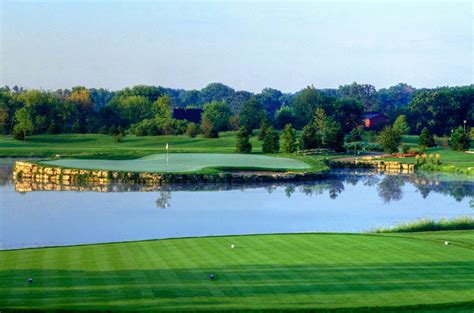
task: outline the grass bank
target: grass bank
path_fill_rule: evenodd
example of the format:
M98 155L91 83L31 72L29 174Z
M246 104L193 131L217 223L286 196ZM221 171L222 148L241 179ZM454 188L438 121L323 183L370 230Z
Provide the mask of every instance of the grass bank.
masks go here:
M431 164L429 163L417 166L418 169L425 171L441 172L452 173L458 173L463 174L474 175L474 154L468 153L461 151L454 151L450 149L439 147L435 147L426 149L425 153L429 155L430 154L440 154L441 158L441 164L439 165ZM416 164L416 157L404 157L402 158L384 158L384 160L391 161L395 161L408 164Z
M401 224L392 228L382 228L375 231L378 233L392 233L415 232L435 231L450 230L474 230L474 220L470 217L461 217L454 219L442 219L438 221L430 220L423 220L407 223Z
M69 134L47 135L36 135L28 137L26 141L17 141L8 136L0 135L0 156L31 157L53 157L58 154L67 157L95 158L106 159L118 159L137 158L152 154L166 152L165 146L168 142L171 153L233 153L235 150L235 132L225 132L220 134L220 138L212 139L201 137L192 138L185 136L149 136L139 137L130 135L123 138L121 142L115 142L112 136L96 134ZM255 136L251 138L254 153L261 153L261 143Z
M242 311L255 310L334 310L338 312L401 311L446 312L471 312L474 307L474 230L445 232L398 234L306 234L238 236L178 239L6 251L0 251L0 308L20 310L133 310L180 311L184 310L203 311L228 310ZM444 245L445 240L453 241L453 245ZM215 280L208 279L211 274L215 275ZM29 277L33 278L33 283L26 282Z

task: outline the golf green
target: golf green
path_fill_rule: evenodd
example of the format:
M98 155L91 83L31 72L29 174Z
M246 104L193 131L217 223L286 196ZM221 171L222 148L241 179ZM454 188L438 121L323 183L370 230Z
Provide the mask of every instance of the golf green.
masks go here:
M474 231L443 231L429 233L407 234L306 234L238 236L177 239L69 247L0 251L0 308L19 310L130 310L137 311L229 310L340 309L352 312L363 307L365 312L374 311L472 312L474 307ZM445 240L449 240L451 244L445 246ZM209 279L212 273L216 279Z
M241 169L249 168L270 169L292 169L296 170L309 169L311 166L302 161L288 158L257 155L237 154L175 153L168 154L153 154L141 158L129 160L113 160L91 159L61 159L41 162L45 164L70 168L91 169L138 172L192 172L211 167L229 167Z

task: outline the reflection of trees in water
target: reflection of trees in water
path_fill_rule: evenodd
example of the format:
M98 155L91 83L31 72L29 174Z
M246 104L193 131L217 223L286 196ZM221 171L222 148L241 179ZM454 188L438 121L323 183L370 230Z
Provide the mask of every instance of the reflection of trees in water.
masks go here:
M374 175L368 175L363 178L362 179L364 185L370 187L379 185L380 179L378 176Z
M290 198L292 194L296 191L296 188L293 186L288 186L286 187L285 188L285 195L289 198Z
M388 203L393 200L397 201L402 200L403 194L401 187L405 184L403 177L397 176L385 176L382 180L377 187L379 197L385 202L383 203Z
M466 197L474 197L474 185L467 182L457 181L452 181L448 183L440 181L425 181L425 179L422 183L416 184L417 188L425 199L431 192L440 193L444 195L452 196L456 201L460 202Z
M155 201L155 203L158 208L165 209L170 207L171 193L170 191L160 191L159 194L160 194L159 198Z
M300 192L308 196L319 195L323 194L327 189L331 199L336 199L340 193L344 190L344 184L342 180L336 179L330 179L328 180L324 180L313 182L309 185L304 185L299 188Z
M0 186L3 186L9 184L12 180L12 175L14 163L13 162L11 163L0 163Z
M265 186L265 190L269 193L267 194L272 194L279 186L274 184L270 184L272 185Z

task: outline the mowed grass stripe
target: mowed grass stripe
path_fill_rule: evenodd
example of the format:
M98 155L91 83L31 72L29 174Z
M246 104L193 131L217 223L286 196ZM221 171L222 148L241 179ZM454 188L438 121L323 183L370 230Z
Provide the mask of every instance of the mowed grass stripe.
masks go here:
M21 309L39 309L140 310L199 310L206 311L230 309L241 310L253 309L318 308L342 308L436 304L474 301L474 251L462 247L448 246L434 240L418 240L396 236L327 234L296 234L292 235L274 235L219 237L150 241L128 243L0 252L0 308ZM27 286L26 279L30 275L38 276L32 286ZM208 276L211 272L217 274L217 280L211 281ZM236 249L229 249L232 243L236 243ZM16 285L14 292L10 287Z

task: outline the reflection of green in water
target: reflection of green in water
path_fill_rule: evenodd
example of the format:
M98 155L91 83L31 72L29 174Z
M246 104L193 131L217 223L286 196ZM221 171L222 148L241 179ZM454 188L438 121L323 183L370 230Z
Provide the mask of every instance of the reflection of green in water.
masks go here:
M260 168L265 169L309 169L309 165L301 161L289 158L273 157L257 155L227 154L211 154L189 153L173 153L168 156L165 154L154 154L142 158L130 160L110 160L88 159L64 159L41 162L45 164L71 168L92 169L123 171L146 172L187 172L196 171L210 167Z

